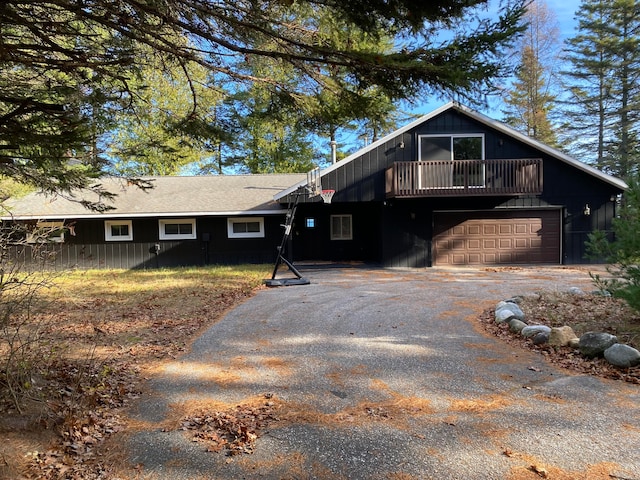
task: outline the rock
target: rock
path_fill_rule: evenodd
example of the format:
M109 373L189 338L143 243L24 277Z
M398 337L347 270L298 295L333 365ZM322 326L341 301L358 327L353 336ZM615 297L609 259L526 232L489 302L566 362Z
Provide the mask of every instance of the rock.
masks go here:
M576 337L576 338L571 339L568 344L568 346L574 349L578 349L579 347L579 343L580 339Z
M595 290L591 292L593 295L607 297L611 297L612 295L609 291L600 289L599 290Z
M576 337L576 336L573 330L570 326L563 326L561 327L557 327L551 328L548 341L550 345L555 346L565 346L569 345L570 341Z
M497 310L495 313L495 322L498 323L504 323L509 321L514 318L516 318L514 313L510 310L506 309L500 309L502 310Z
M513 303L518 305L523 302L523 297L519 295L516 295L506 300L506 303Z
M526 323L516 318L512 318L509 322L509 330L514 333L520 333L527 325Z
M634 348L624 344L615 343L604 351L604 357L609 363L615 366L626 368L632 367L640 364L640 352Z
M525 316L523 312L518 305L512 302L500 302L496 308L496 314L501 311L508 310L512 312L514 317L524 322Z
M543 325L530 325L526 327L521 331L522 335L527 338L531 338L537 334L543 332L550 333L551 329L550 327Z
M550 333L545 331L543 331L538 333L533 336L533 344L535 345L539 345L544 344L548 342Z
M608 333L594 332L588 332L580 337L578 350L585 356L591 358L603 356L605 350L607 349L617 342L617 337Z
M501 301L496 304L495 309L496 312L502 308L508 305L509 304L505 301Z
M585 295L585 292L581 289L577 287L572 287L568 289L568 293L574 295L582 296Z

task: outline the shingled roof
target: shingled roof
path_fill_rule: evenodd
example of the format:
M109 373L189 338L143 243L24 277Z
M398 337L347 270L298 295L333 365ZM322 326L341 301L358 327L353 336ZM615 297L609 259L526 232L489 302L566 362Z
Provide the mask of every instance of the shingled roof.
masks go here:
M237 175L150 177L144 179L151 182L153 188L146 191L128 184L125 180L113 178L103 178L100 182L106 190L118 195L110 205L115 208L104 213L99 213L88 210L78 203L58 195L45 195L41 193L33 193L18 199L9 199L4 204L1 219L6 220L35 219L136 217L158 217L211 215L216 216L251 214L267 215L282 212L282 206L273 200L275 194L306 178L305 174L267 174L263 175ZM101 199L92 192L77 193L76 198L95 202Z

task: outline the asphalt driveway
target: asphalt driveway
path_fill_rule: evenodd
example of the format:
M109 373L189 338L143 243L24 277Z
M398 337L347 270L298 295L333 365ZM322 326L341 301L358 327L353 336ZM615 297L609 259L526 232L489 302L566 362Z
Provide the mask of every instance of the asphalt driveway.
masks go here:
M302 271L313 282L309 285L266 289L233 310L197 339L187 355L167 363L150 382L149 390L133 413L140 427L128 440L129 459L143 478L158 479L533 479L544 477L555 479L640 479L640 387L557 370L538 355L510 347L476 329L477 314L504 298L541 289L564 290L573 286L592 289L587 269L556 268L385 270L358 268L318 268ZM253 453L232 456L211 452L180 428L181 417L195 408L210 409L261 403L272 405L276 419L258 436Z

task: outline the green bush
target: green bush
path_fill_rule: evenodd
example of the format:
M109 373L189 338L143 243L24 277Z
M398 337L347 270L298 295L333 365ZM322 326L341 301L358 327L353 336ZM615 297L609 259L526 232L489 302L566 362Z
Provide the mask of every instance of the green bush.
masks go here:
M592 278L599 289L609 291L612 295L625 299L632 308L640 311L640 181L634 179L629 183L629 188L625 193L621 204L619 217L613 220L613 228L614 236L613 240L608 239L604 232L598 231L590 234L586 244L588 255L593 258L603 258L610 264L607 270L612 278L603 278L599 275L592 273Z

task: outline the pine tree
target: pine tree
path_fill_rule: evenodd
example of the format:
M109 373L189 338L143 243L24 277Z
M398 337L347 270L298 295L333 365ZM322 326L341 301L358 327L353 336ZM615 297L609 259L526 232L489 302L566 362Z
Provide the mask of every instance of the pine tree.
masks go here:
M207 69L198 65L189 65L186 76L180 65L167 66L166 61L164 65L152 64L142 67L139 77L131 83L135 93L128 108L116 112L110 122L112 127L102 140L105 145L105 152L110 164L109 170L119 175L132 176L177 175L187 168L195 172L200 165L211 162L217 151L217 147L227 136L216 118L216 110L225 94L211 84Z
M553 92L555 72L555 52L559 43L558 36L557 22L554 15L542 1L529 4L524 19L529 23L525 33L516 44L516 52L518 52L518 63L514 81L506 93L504 114L505 122L523 133L544 143L554 146L558 146L558 139L551 118L557 96Z
M486 0L441 0L433 2L414 0L348 0L261 1L245 0L206 2L198 0L159 0L150 2L98 0L6 0L0 3L0 173L56 192L85 186L103 170L95 151L97 135L111 116L111 108L124 106L135 97L131 83L149 51L157 56L185 66L197 64L207 69L218 85L239 82L266 84L294 101L312 93L317 85L329 77L317 73L330 68L344 69L353 94L375 85L391 100L415 97L425 93L459 94L474 99L490 90L496 77L506 72L500 53L519 30L524 0L511 1L495 18L481 18ZM392 51L367 48L338 47L325 39L319 41L317 25L294 10L302 6L337 18L375 38L383 33L395 38ZM254 77L235 67L246 58L265 58L288 65L299 79L293 91L286 82L275 82L269 77ZM183 125L200 126L186 119ZM453 34L441 36L444 29Z
M640 5L634 0L583 0L576 16L579 22L577 34L567 41L566 57L572 68L564 72L566 88L571 94L566 110L574 140L573 147L578 154L584 153L597 166L615 175L629 179L638 168L638 113L640 106L640 87L638 83L640 72Z

